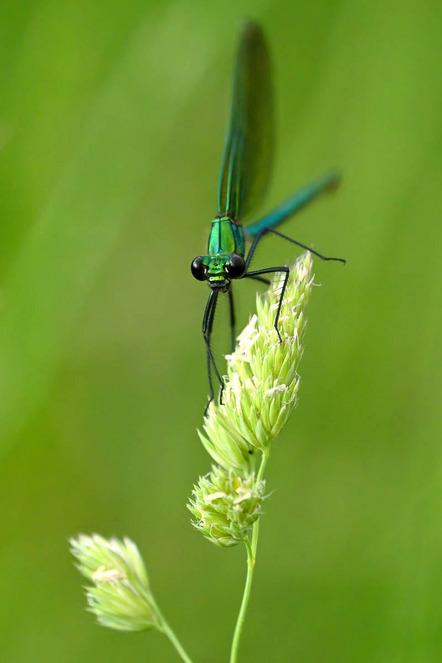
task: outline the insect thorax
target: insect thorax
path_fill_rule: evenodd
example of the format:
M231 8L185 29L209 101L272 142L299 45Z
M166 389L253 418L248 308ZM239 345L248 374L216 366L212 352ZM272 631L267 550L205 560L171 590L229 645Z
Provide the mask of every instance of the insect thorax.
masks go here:
M233 222L228 216L213 219L211 231L209 236L208 249L208 254L210 257L231 255L236 253L244 257L245 253L245 246L244 233L242 225Z

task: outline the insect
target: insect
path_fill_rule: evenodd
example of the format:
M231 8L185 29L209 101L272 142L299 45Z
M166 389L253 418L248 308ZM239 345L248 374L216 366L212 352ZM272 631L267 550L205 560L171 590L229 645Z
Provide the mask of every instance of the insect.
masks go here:
M218 213L211 223L207 255L196 257L191 264L191 272L197 280L209 282L210 292L203 318L202 331L206 347L210 398L209 403L214 399L212 368L221 387L222 399L223 380L216 365L211 346L211 336L216 306L220 293L227 293L229 298L231 341L233 350L235 343L235 313L232 286L232 281L248 278L270 284L265 275L279 273L283 275L281 292L274 325L280 341L282 341L278 325L283 298L289 275L289 267L278 266L255 270L249 268L258 244L266 234L272 233L300 247L308 250L323 260L337 260L345 263L344 259L327 257L276 230L277 226L304 207L321 194L336 187L340 177L333 171L300 188L289 198L261 219L244 227L242 223L261 203L268 186L272 166L273 146L273 99L269 53L262 29L256 22L248 21L242 26L235 66L231 109L218 186ZM251 245L246 256L246 239L251 240Z

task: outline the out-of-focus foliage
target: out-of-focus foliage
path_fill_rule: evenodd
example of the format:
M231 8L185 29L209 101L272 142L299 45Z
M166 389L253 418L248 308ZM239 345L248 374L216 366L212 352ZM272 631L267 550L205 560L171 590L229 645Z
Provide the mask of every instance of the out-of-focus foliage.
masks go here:
M321 200L285 226L287 233L327 254L347 257L347 267L315 261L318 287L311 299L299 407L273 452L267 486L275 491L263 517L256 579L242 646L242 661L430 663L442 659L440 595L442 582L441 456L442 274L441 6L436 0L310 1L95 1L5 0L0 15L0 431L2 515L0 605L0 659L6 663L177 660L159 634L131 635L100 629L85 611L79 580L68 551L68 537L80 531L135 539L147 564L153 592L195 661L225 662L244 580L244 550L216 550L193 531L185 505L193 482L211 466L194 429L201 424L207 389L200 325L208 287L191 279L189 261L204 250L209 222L216 208L216 192L239 21L248 15L262 21L273 56L278 113L276 170L267 210L309 178L336 165L345 178L338 195ZM293 247L269 237L256 259L257 268L293 259ZM236 290L242 324L253 304L254 284L242 283ZM219 310L217 351L228 350L227 308Z

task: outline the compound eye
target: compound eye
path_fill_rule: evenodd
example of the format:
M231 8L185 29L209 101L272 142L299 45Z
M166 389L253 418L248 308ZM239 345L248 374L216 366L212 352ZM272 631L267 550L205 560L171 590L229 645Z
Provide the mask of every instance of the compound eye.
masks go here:
M228 265L227 264L226 268L227 273L233 278L237 278L242 277L244 273L246 268L246 264L244 258L237 254L234 254L230 257Z
M195 279L202 281L204 281L206 276L206 269L203 263L202 256L197 256L191 264L191 272Z

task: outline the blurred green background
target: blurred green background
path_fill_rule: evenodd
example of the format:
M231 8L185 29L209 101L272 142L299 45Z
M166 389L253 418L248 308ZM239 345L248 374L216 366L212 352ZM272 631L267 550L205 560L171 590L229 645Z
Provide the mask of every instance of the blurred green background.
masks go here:
M347 257L348 266L315 262L317 288L311 301L300 406L273 449L267 485L274 492L262 523L258 565L242 648L242 661L423 663L442 660L441 378L442 108L442 4L437 0L301 1L106 0L5 0L0 14L0 370L1 502L0 661L8 662L177 661L176 654L159 634L120 634L98 627L84 609L80 578L73 568L66 538L81 531L133 537L144 555L158 601L196 661L225 662L244 581L245 551L215 549L191 528L185 504L194 481L210 467L197 436L207 392L204 351L200 328L208 288L192 279L188 264L205 248L210 219L215 211L217 180L228 110L233 60L240 20L251 15L265 26L273 58L278 115L276 164L267 210L312 177L335 165L344 171L344 183L338 194L321 200L285 226L286 232L328 254ZM293 257L293 248L270 238L257 257L263 267ZM242 322L253 307L255 285L237 287ZM217 328L219 353L227 338L223 307Z

